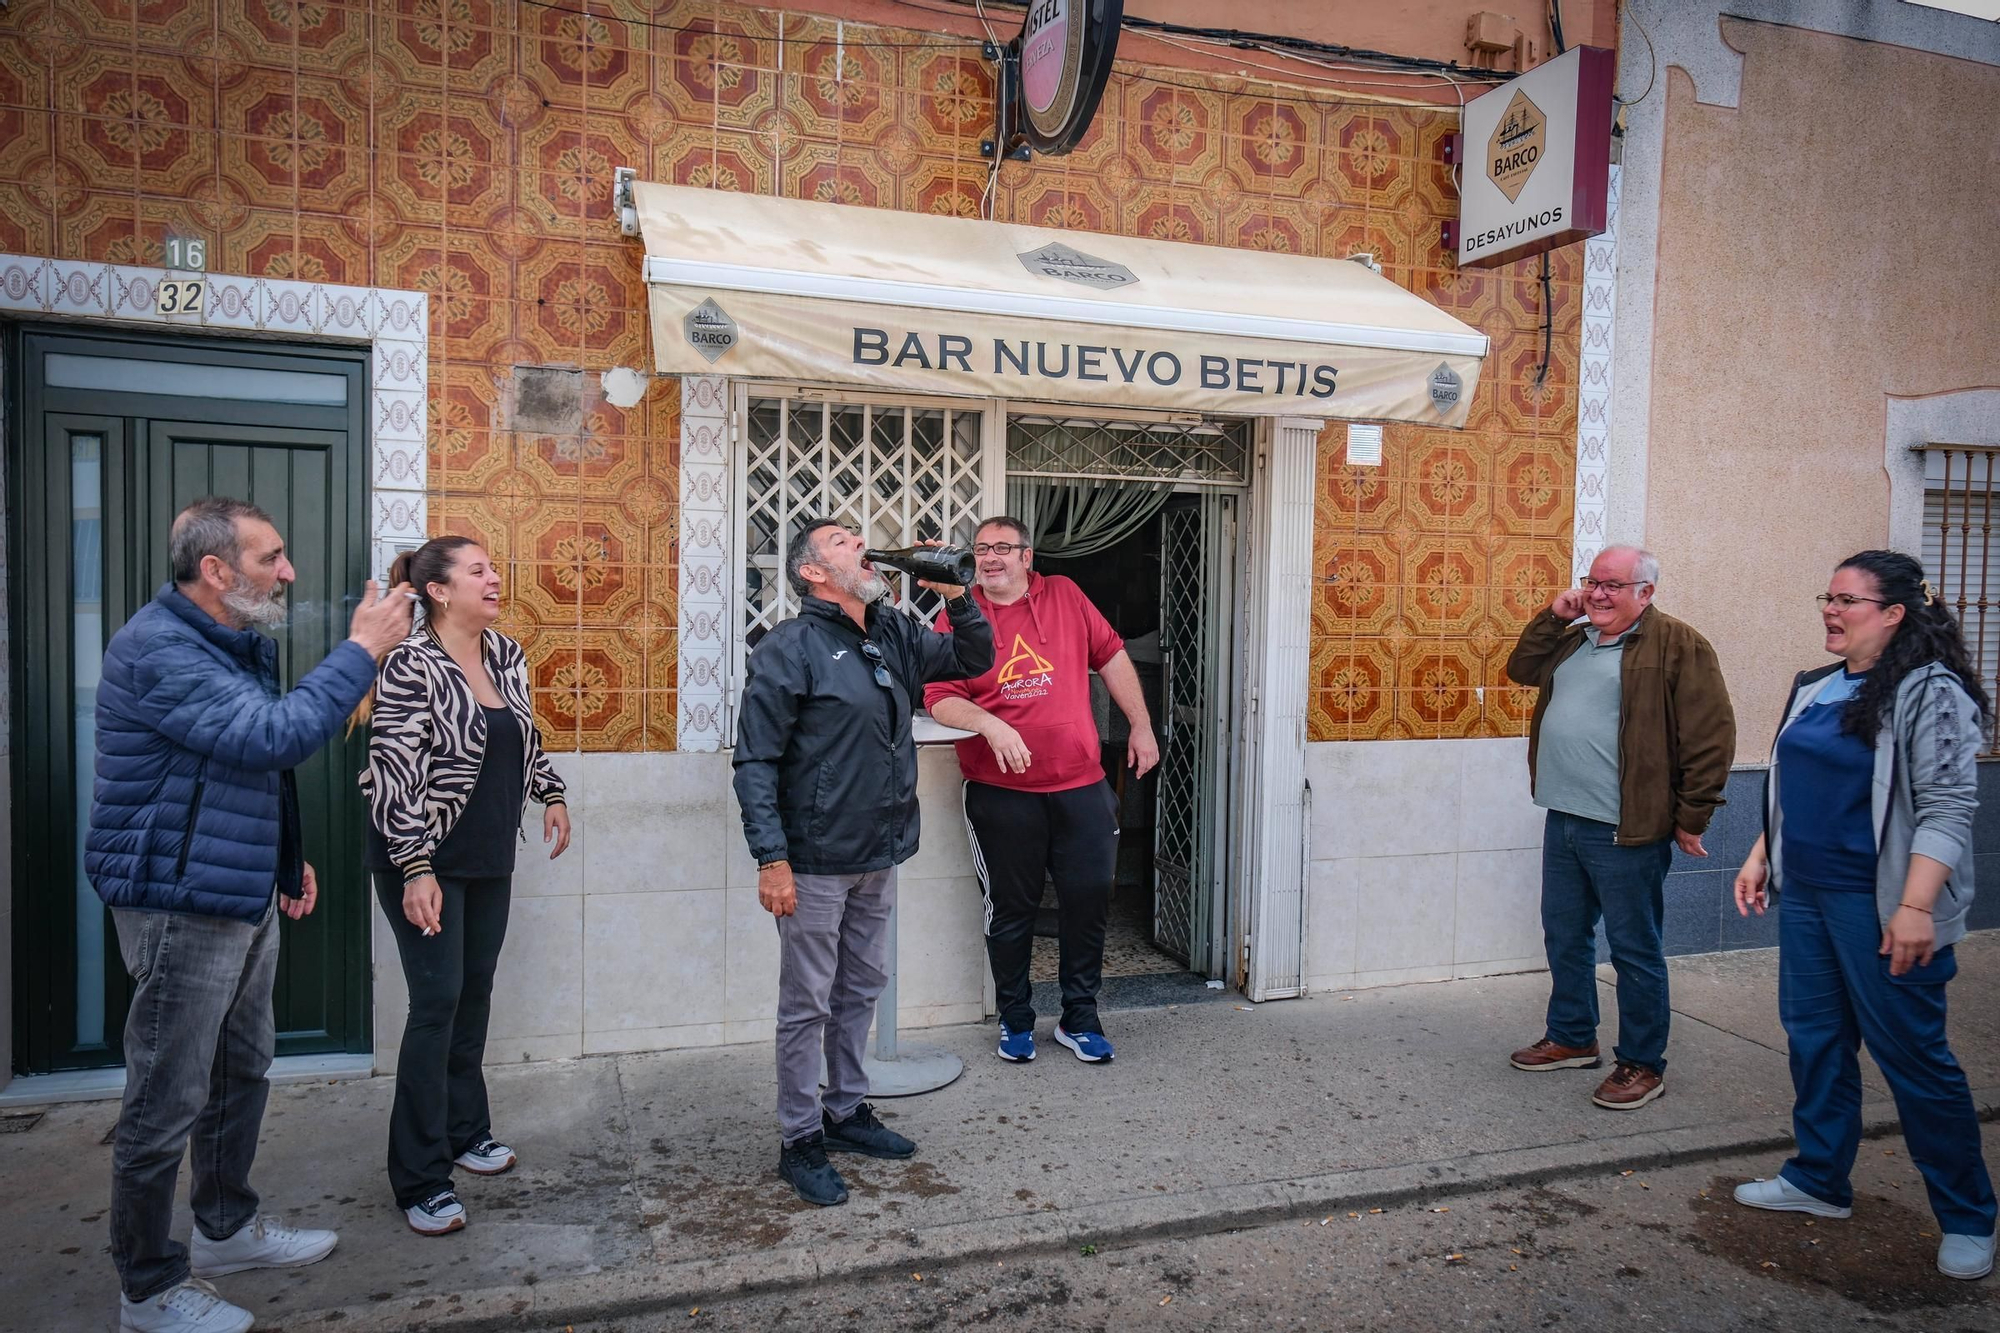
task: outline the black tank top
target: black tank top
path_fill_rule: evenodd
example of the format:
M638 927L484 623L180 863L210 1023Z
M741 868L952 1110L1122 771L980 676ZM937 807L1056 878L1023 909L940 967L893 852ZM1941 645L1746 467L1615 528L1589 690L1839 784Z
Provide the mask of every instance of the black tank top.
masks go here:
M525 764L526 744L522 725L509 709L482 706L487 725L486 745L476 783L462 812L431 857L434 873L455 878L490 878L513 874L526 784ZM367 865L371 869L392 869L385 838L370 822Z

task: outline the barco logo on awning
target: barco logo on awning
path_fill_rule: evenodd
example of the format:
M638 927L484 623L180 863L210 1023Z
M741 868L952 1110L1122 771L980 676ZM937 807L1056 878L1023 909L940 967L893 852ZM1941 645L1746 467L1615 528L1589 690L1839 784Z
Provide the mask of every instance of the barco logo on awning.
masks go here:
M1036 250L1019 254L1017 258L1031 274L1067 281L1102 289L1135 285L1140 279L1124 265L1090 256L1060 243L1052 243Z
M684 317L684 331L687 342L710 363L714 363L736 345L740 333L736 322L721 309L713 299L709 297Z

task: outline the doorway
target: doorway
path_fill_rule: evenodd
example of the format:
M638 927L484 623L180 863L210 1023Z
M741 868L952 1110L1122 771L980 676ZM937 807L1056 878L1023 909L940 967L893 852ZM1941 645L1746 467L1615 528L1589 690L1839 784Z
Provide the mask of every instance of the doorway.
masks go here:
M273 515L298 571L288 624L276 631L282 687L289 689L344 636L353 594L367 577L365 488L367 352L27 325L6 331L8 544L14 837L16 1072L35 1073L119 1065L129 986L110 916L83 875L82 854L92 783L95 693L104 643L168 579L167 536L174 513L193 499L216 493L249 500ZM307 855L323 885L318 910L300 923L284 918L275 1000L279 1056L370 1050L368 891L360 863L362 808L355 779L365 755L365 736L331 743L297 770Z
M1160 748L1160 766L1140 780L1126 767L1128 724L1096 676L1091 685L1104 769L1120 801L1121 834L1104 969L1107 978L1193 972L1205 978L1232 979L1224 924L1229 918L1230 830L1223 816L1232 798L1235 713L1241 666L1237 627L1238 514L1250 462L1249 423L1181 420L1109 421L1009 415L1007 431L1008 509L1030 526L1038 572L1071 578L1126 641ZM1055 979L1054 898L1049 889L1037 933L1033 980Z

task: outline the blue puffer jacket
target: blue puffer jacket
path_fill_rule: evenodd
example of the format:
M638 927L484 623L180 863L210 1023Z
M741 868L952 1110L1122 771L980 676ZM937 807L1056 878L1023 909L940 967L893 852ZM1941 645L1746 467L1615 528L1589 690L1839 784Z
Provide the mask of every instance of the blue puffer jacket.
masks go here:
M279 879L281 843L297 837L283 807L290 772L334 736L375 680L375 663L365 649L345 639L287 695L279 692L276 643L261 634L222 626L169 583L108 642L97 696L95 788L85 852L85 872L107 905L260 920ZM294 876L299 852L286 848Z

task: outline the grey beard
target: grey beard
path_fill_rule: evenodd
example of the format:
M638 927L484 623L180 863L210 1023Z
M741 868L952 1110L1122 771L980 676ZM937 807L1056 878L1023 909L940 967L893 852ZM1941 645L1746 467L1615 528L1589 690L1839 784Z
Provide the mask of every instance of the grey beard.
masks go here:
M238 582L220 596L222 603L236 621L239 628L257 627L274 629L284 625L288 617L288 610L283 600L284 588L282 584L275 587L271 593L260 595L244 583Z
M836 587L842 592L857 599L865 605L879 600L886 596L889 590L887 582L877 573L857 569L853 571L836 571Z

